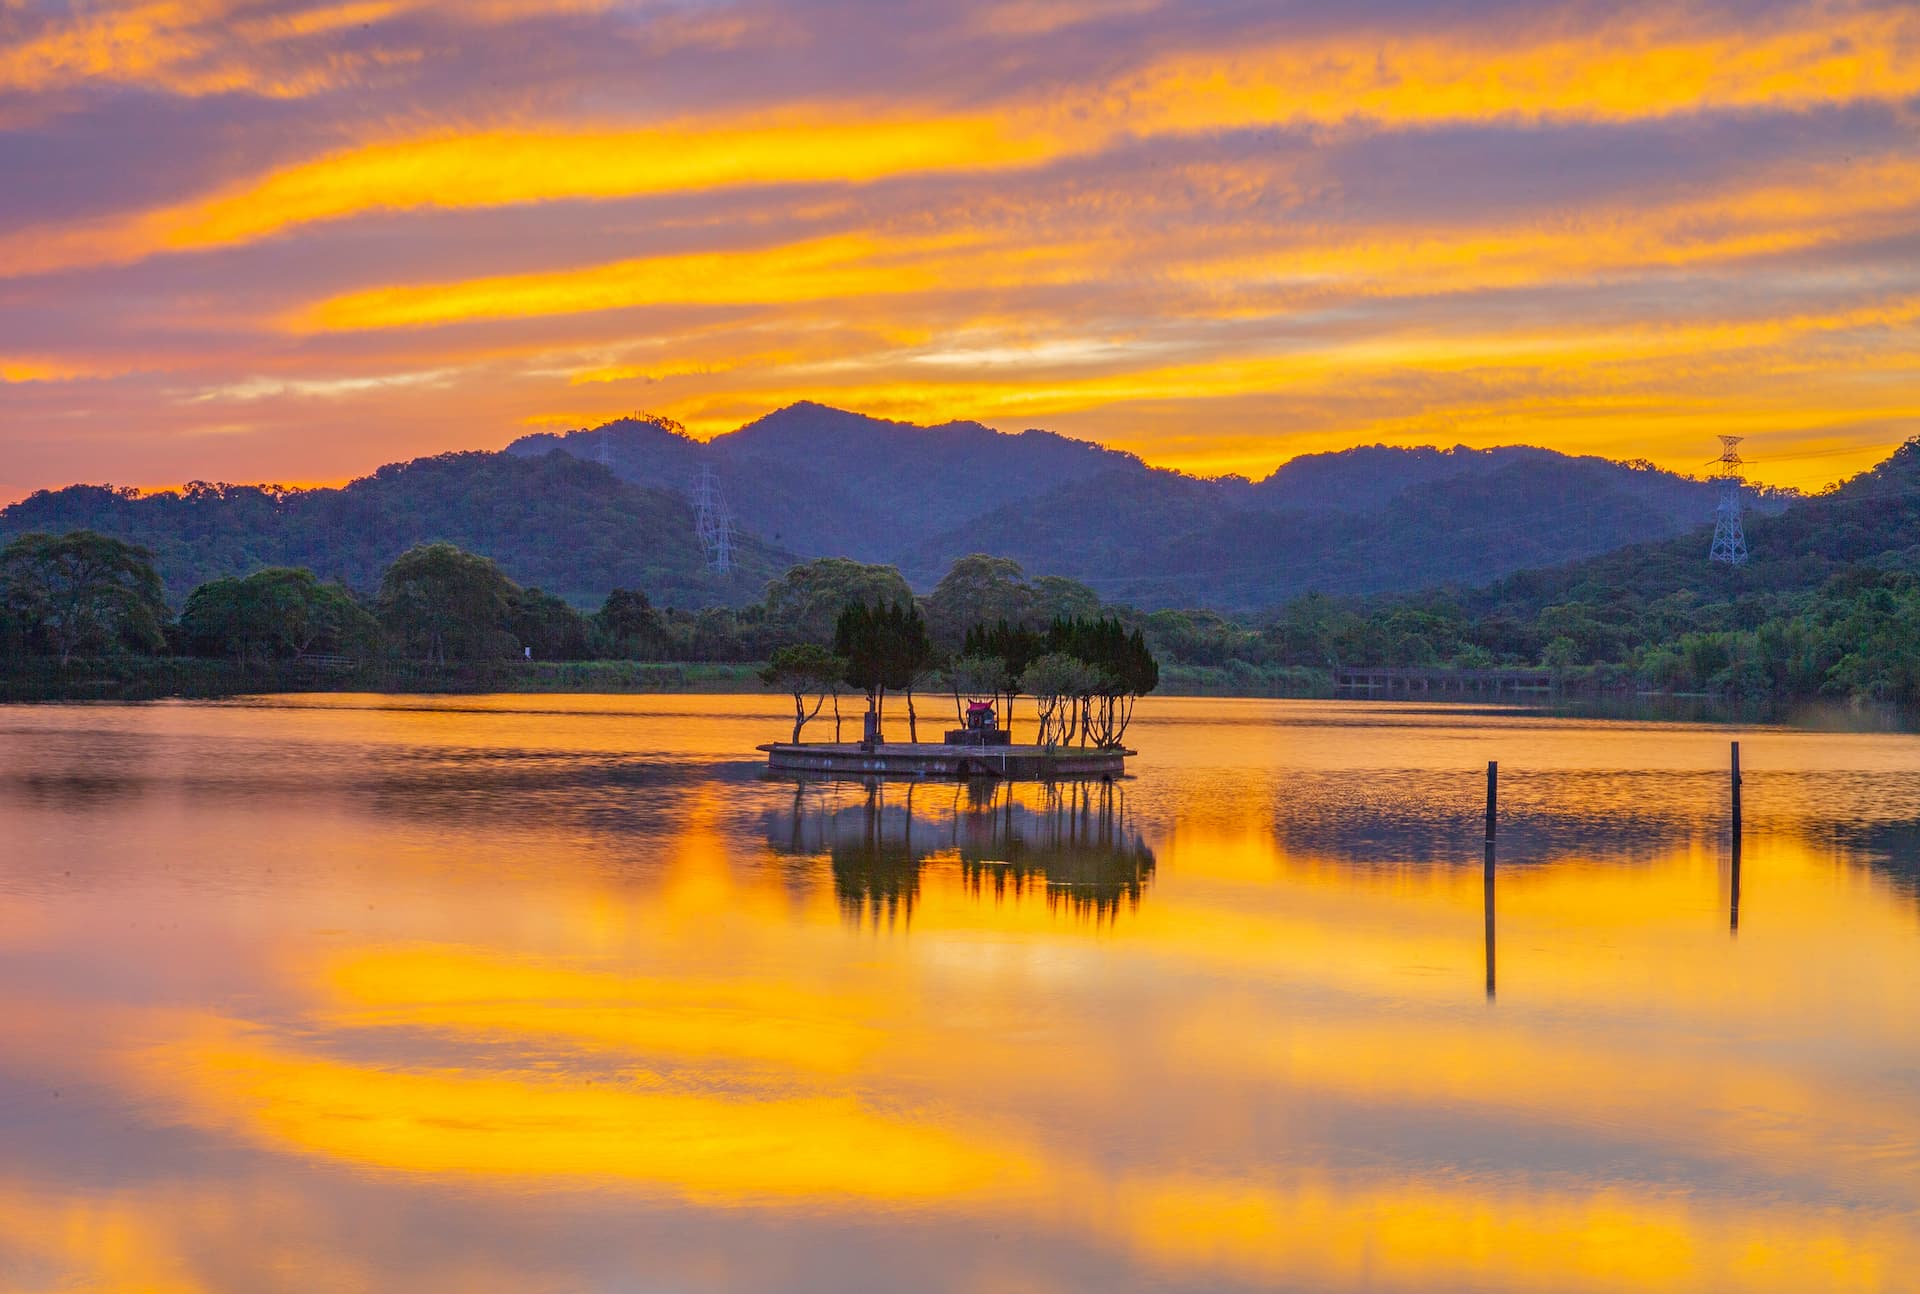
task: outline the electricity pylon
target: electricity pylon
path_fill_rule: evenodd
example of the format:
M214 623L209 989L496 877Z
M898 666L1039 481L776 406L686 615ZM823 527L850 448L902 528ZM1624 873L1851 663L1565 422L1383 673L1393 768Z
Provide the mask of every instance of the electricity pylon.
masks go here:
M1720 458L1708 461L1719 465L1713 478L1719 486L1719 500L1715 515L1715 527L1710 553L1710 561L1737 566L1747 563L1748 552L1742 528L1743 462L1737 451L1737 446L1745 437L1724 434L1719 437L1724 447Z
M696 532L704 550L709 570L722 575L730 572L734 536L732 517L711 467L704 464L693 485L692 496L696 517Z

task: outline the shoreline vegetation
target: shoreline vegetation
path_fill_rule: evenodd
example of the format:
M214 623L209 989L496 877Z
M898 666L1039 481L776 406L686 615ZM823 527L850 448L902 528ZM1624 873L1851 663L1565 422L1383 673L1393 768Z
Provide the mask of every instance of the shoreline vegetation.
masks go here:
M174 700L227 700L284 694L473 695L759 695L776 711L783 698L765 684L763 664L734 662L522 661L477 668L425 669L387 664L346 670L286 662L262 665L193 657L118 657L39 660L0 672L0 704L138 703ZM1520 697L1470 692L1397 693L1389 697L1336 693L1330 671L1297 666L1270 669L1166 666L1154 695L1179 698L1350 700L1441 707L1462 705L1627 721L1770 723L1841 730L1909 731L1920 725L1910 710L1866 701L1828 703L1731 698L1699 693L1659 692L1620 686L1617 677L1570 676L1558 692ZM849 694L845 723L857 726L862 698ZM930 715L941 715L942 694L936 691L924 698ZM1022 711L1017 721L1029 725L1034 717Z
M1867 473L1751 525L1749 565L1709 565L1696 538L1641 545L1557 567L1523 571L1483 587L1367 596L1303 595L1256 615L1234 617L1203 609L1145 611L1109 601L1073 578L1028 575L1013 559L977 554L958 559L931 590L918 594L896 567L830 557L799 563L766 584L760 601L741 606L657 607L642 588L613 588L594 611L511 578L494 560L441 541L417 545L393 559L372 589L327 580L304 568L268 566L211 580L170 601L149 549L93 530L17 535L0 549L0 701L226 697L276 692L787 692L801 727L829 700L877 703L903 692L912 728L915 697L1032 698L1071 741L1118 742L1134 697L1149 692L1189 696L1330 698L1372 678L1378 700L1644 711L1648 706L1762 715L1818 713L1832 721L1910 724L1920 708L1920 437ZM1475 679L1501 678L1526 692L1477 690Z

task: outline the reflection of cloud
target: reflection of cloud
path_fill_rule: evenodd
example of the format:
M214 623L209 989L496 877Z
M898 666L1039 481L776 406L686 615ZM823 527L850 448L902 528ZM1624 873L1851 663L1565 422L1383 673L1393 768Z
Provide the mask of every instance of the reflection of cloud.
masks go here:
M1464 1190L1437 1182L1412 1181L1398 1187L1358 1188L1330 1180L1283 1188L1196 1175L1122 1184L1115 1220L1142 1256L1178 1269L1225 1271L1249 1278L1303 1280L1355 1288L1544 1290L1685 1290L1770 1291L1888 1288L1920 1251L1902 1220L1778 1208L1728 1216L1683 1194L1633 1189Z
M637 1182L709 1204L854 1198L904 1203L986 1195L1026 1179L1033 1169L1021 1153L928 1124L880 1114L845 1096L752 1098L628 1083L592 1085L537 1075L450 1069L395 1071L334 1060L237 1037L208 1039L147 1057L144 1061L178 1076L174 1097L184 1099L197 1118L271 1145L401 1172L455 1174L505 1182L527 1178L613 1179Z
M326 982L342 1004L327 1017L333 1024L361 1028L388 1026L525 1039L551 1037L585 1047L608 1048L643 1057L764 1061L810 1071L846 1072L874 1045L876 1004L850 990L810 991L788 982L735 979L697 980L684 976L628 977L516 962L468 951L409 948L357 954L327 969Z

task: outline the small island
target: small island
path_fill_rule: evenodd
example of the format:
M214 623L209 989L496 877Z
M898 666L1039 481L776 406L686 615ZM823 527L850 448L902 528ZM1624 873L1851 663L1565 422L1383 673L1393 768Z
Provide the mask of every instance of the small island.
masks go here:
M935 650L924 619L913 603L856 601L844 607L837 618L832 650L808 642L780 648L761 677L794 697L794 724L789 741L760 744L772 772L870 776L1045 780L1123 777L1129 755L1123 739L1138 697L1158 686L1159 667L1138 628L1130 632L1117 618L1058 617L1043 632L1003 621L972 626L957 657L943 660ZM914 695L936 685L951 693L958 727L947 729L941 742L920 742ZM840 741L838 696L844 686L863 693L867 702L859 742ZM885 696L890 689L906 696L910 740L890 743L883 732ZM1022 693L1036 700L1034 741L1015 743L1011 703ZM805 743L802 732L831 698L834 702L835 740Z
M964 778L991 777L1012 780L1053 780L1077 778L1115 778L1125 774L1125 758L1138 753L1125 748L1055 747L1028 744L987 747L942 743L824 743L765 743L757 748L767 752L769 771L892 777Z

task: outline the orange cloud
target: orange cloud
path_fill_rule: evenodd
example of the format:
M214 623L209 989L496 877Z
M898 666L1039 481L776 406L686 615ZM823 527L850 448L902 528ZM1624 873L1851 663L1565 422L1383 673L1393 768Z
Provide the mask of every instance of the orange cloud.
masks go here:
M1731 108L1788 107L1869 99L1896 102L1920 92L1920 16L1909 7L1861 11L1814 5L1773 30L1766 22L1702 31L1683 14L1625 25L1582 26L1578 33L1531 38L1482 31L1433 37L1378 33L1183 54L1154 64L1104 91L1103 110L1130 116L1141 133L1227 129L1299 121L1334 122L1363 117L1396 124L1515 119L1628 120Z
M1586 120L1626 120L1713 109L1903 99L1920 92L1920 17L1903 10L1835 14L1813 9L1801 24L1776 31L1696 31L1643 25L1620 32L1504 44L1483 34L1426 38L1370 37L1183 55L1116 79L958 115L934 105L892 114L796 108L730 122L689 121L625 129L568 125L455 132L369 142L283 167L186 203L83 225L33 229L0 243L5 259L32 273L254 241L303 224L371 212L492 207L791 183L863 183L891 176L1014 169L1101 150L1123 140L1304 121L1337 122L1363 116L1394 125L1568 117ZM178 8L167 4L55 33L0 64L0 82L34 88L64 68L102 75L154 74L207 53L209 37L193 24L162 21ZM344 24L389 6L348 5L304 13L261 29L264 36L289 37ZM277 92L247 67L176 73L195 87ZM304 93L313 87L296 78L283 92Z

